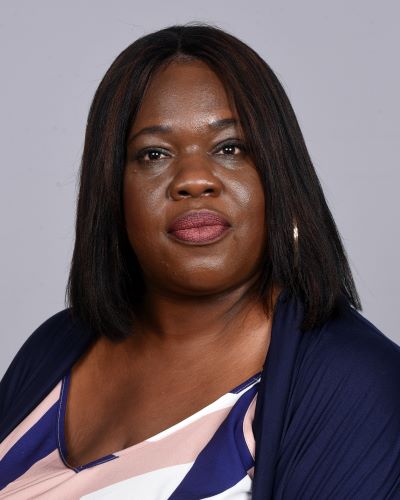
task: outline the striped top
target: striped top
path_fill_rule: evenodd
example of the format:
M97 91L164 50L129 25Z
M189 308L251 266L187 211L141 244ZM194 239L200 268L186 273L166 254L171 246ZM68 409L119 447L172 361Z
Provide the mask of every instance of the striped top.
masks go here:
M254 466L255 442L252 430L252 424L261 372L253 376L212 403L182 421L144 441L76 468L69 465L66 460L67 453L64 432L64 423L70 376L70 371L25 419L12 431L0 445L0 498L25 499L37 498L53 500L92 499L191 500L206 498L243 500L251 498L251 491Z

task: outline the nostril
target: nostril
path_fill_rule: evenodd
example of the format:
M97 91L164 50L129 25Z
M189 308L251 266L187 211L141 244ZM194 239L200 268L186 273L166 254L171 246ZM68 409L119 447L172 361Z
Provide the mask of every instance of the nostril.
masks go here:
M185 197L192 196L192 194L186 190L179 190L178 193L179 196ZM203 196L204 195L206 195L213 194L215 190L212 188L208 188L202 191Z

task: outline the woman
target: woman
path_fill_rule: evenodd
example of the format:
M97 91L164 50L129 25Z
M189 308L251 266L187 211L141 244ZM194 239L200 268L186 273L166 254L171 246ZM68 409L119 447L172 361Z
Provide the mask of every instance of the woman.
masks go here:
M344 251L289 102L274 73L255 52L233 36L208 25L172 26L137 40L117 57L99 86L90 111L82 163L75 246L68 290L71 308L56 314L35 331L14 359L1 384L1 494L18 498L101 498L176 499L222 498L287 499L400 498L400 405L397 393L400 380L400 348L359 315L360 304Z

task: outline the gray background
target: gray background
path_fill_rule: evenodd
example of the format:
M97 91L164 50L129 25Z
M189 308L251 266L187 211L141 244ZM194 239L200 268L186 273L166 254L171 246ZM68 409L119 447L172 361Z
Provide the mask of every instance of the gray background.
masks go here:
M83 145L85 124L90 103L99 81L115 57L139 36L172 24L196 20L214 23L236 35L255 49L274 69L288 93L302 128L309 150L345 244L363 303L365 315L389 337L400 343L397 316L399 304L399 271L397 263L399 240L398 210L400 109L398 94L400 87L399 52L400 42L399 3L395 1L336 0L332 2L310 1L171 1L37 1L2 0L0 4L0 109L1 183L0 187L1 269L0 299L2 323L0 361L0 377L22 343L41 322L64 307L64 293L73 243L77 172Z

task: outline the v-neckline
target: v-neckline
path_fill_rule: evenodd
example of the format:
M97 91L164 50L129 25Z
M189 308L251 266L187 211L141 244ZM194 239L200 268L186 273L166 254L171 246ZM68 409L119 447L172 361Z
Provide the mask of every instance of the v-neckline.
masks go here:
M155 440L163 434L168 434L179 428L189 420L192 420L201 413L220 402L221 399L226 398L228 394L238 394L261 379L262 370L256 373L232 389L192 414L176 423L152 436L130 446L123 448L79 466L73 466L69 464L67 459L68 455L68 451L65 436L65 421L66 411L71 375L71 370L70 368L61 381L61 387L60 396L58 401L57 422L57 445L60 456L63 462L66 467L73 470L77 473L81 471L92 467L115 459L122 454L126 454L133 450L145 446L147 442Z

